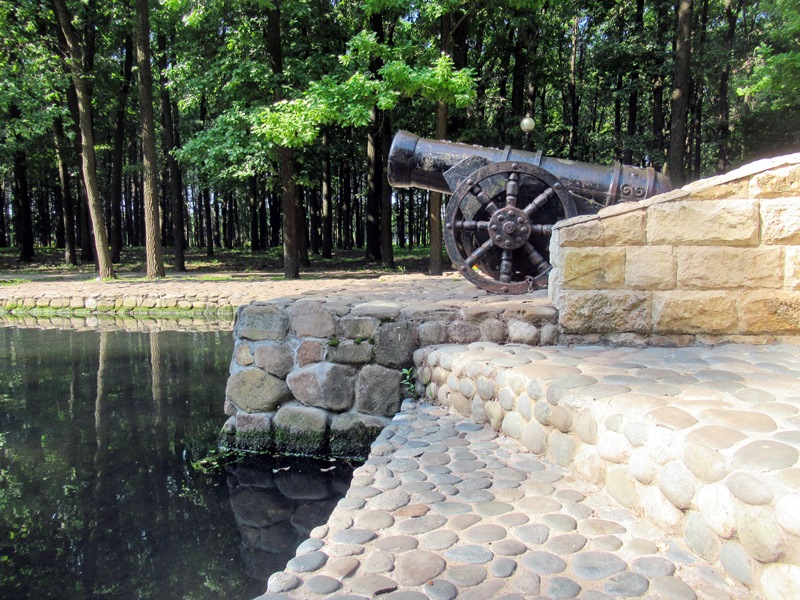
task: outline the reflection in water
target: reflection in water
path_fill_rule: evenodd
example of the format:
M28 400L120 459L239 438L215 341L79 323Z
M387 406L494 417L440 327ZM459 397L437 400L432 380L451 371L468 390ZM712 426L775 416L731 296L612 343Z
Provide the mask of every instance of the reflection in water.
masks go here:
M349 479L349 467L344 462L302 466L286 459L278 463L259 456L229 467L227 472L196 468L215 446L232 344L230 332L174 332L64 331L0 328L0 598L193 598L252 598L264 592L266 578L293 556L294 548L312 527L323 522ZM345 479L311 483L302 477L305 471L319 473L330 466ZM314 499L321 499L321 505L305 506ZM279 491L289 491L287 500L280 498ZM318 514L320 522L305 520Z
M306 539L313 528L326 522L338 501L346 492L352 477L353 466L343 461L327 462L291 457L274 457L266 469L263 460L244 460L228 468L228 485L231 492L231 504L241 536L241 553L247 574L264 582L274 572L283 569L299 544Z

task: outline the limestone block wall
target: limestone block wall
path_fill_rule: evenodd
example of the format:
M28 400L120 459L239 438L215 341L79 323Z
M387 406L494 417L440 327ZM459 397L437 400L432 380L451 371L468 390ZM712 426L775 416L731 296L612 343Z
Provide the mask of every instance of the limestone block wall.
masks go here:
M741 402L723 392L729 382L719 380L726 361L725 346L682 349L681 365L664 348L636 348L574 347L533 348L525 346L478 343L422 348L415 353L420 392L444 406L519 441L533 453L547 457L591 483L601 486L620 504L684 538L688 546L704 559L721 564L727 575L774 600L797 596L800 574L800 456L797 446L797 407L757 389L740 394ZM767 389L788 389L792 384L792 376L754 369L751 373ZM686 384L691 380L712 382L712 387Z
M766 342L800 335L800 153L754 163L725 175L693 183L679 190L637 203L624 203L603 209L596 215L581 216L556 224L551 242L550 297L559 312L559 319L567 340L584 341L602 338L617 342L684 343L748 340Z
M556 313L543 293L523 301L485 295L486 302L425 301L401 303L389 301L352 302L314 298L288 299L254 303L238 309L234 329L235 344L226 392L225 411L229 418L223 428L221 444L246 449L346 456L366 456L371 442L399 409L403 390L403 369L412 366L412 353L421 346L451 342L466 343L480 340L534 344L553 344L558 340Z

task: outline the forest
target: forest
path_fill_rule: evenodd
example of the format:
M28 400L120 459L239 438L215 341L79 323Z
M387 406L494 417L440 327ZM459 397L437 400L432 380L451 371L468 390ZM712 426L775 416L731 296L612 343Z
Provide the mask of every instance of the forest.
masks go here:
M166 254L170 269L183 271L188 248L200 248L210 257L221 249L242 248L254 254L280 248L284 277L295 278L314 259L357 249L368 260L393 269L395 248L430 247L430 273L442 273L441 195L418 190L393 190L386 181L385 164L392 137L401 128L423 136L491 146L542 150L547 155L605 164L618 160L634 166L652 166L671 176L674 187L754 160L800 150L800 0L361 0L0 0L0 248L13 248L20 263L35 264L42 248L60 248L66 265L94 264L100 278L113 278L126 248L145 248L147 278L164 277ZM526 133L519 126L524 116L533 120L533 130Z

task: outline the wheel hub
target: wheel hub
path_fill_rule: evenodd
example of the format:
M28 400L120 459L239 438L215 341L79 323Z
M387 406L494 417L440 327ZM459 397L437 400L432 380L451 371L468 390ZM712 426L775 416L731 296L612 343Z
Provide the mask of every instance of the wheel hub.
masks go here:
M489 228L490 234L495 245L504 249L515 249L520 247L525 244L530 234L530 220L525 212L513 206L508 206L495 212L491 217L489 223Z

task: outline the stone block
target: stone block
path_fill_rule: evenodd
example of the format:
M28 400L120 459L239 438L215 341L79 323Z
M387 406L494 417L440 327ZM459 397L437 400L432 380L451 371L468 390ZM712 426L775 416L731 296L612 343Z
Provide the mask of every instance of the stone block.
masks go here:
M488 419L489 424L495 431L499 431L505 414L499 402L493 401L489 401L484 404L484 411ZM468 413L464 413L459 410L462 414L470 414Z
M654 204L647 209L647 243L653 245L719 245L752 246L758 244L760 231L760 219L757 201L751 200L711 200L699 201L692 199Z
M598 455L595 448L586 444L581 444L578 448L573 461L572 467L578 475L590 483L596 485L602 485L605 478L605 474L606 464Z
M508 323L507 332L509 342L537 346L540 338L540 330L533 324L524 320L516 319Z
M481 376L477 379L476 390L481 399L485 401L491 400L493 398L496 388L495 382L493 379Z
M777 168L773 168L768 171L756 174L749 182L749 189L750 197L757 198L770 198L793 197L800 196L800 165L794 164Z
M674 289L676 285L677 264L672 246L634 246L626 248L625 261L625 286L634 289L666 290Z
M613 431L605 430L598 436L597 447L599 455L606 461L616 463L627 463L632 449L624 435Z
M254 304L247 306L242 306L237 310L234 331L234 339L262 340L284 340L289 330L289 318L280 307L268 304L263 305Z
M431 321L422 323L418 326L418 336L420 345L422 346L442 344L447 342L447 323L437 321L429 322Z
M494 318L488 318L479 322L480 339L483 341L500 342L506 341L506 325L502 320ZM800 287L800 259L798 259L798 284Z
M333 346L329 346L327 355L327 359L332 362L351 364L362 364L370 362L373 356L373 345L365 341L358 343L348 340Z
M746 178L736 179L730 179L726 181L713 178L707 180L702 180L693 188L690 183L691 198L696 201L701 200L733 199L750 198L749 183Z
M356 339L360 338L365 339L372 338L379 324L379 320L372 317L354 316L346 316L339 319L338 325L340 335L345 338L350 339Z
M750 334L766 333L770 334L789 333L800 333L800 299L797 293L777 290L773 291L760 291L740 292L738 306L739 332Z
M557 464L564 467L569 466L572 462L577 450L577 444L575 439L572 435L563 433L557 430L552 430L548 437L548 454L554 459Z
M521 320L536 324L544 322L555 322L557 317L557 312L545 297L541 296L542 292L535 292L531 301L507 301L500 304L500 306L503 310L502 317L508 321Z
M606 482L605 487L607 492L618 502L627 508L633 508L637 503L636 484L627 467L623 465L612 465L607 468L606 473Z
M745 585L750 586L753 580L751 560L741 545L733 542L722 544L720 551L720 563L728 576L737 581ZM800 595L800 588L798 592Z
M693 474L701 480L708 482L713 482L721 480L726 476L730 468L729 460L718 451L712 448L699 444L687 443L684 453L684 461L686 465Z
M313 301L294 302L287 310L292 330L297 337L306 337L325 338L334 336L336 332L336 323L333 315L324 309L321 303Z
M471 417L476 423L481 424L488 422L488 418L486 415L484 408L484 402L479 396L475 396L472 400L471 411Z
M800 244L800 198L782 198L778 199L762 200L760 204L761 208L762 243L770 245L777 244Z
M296 354L296 359L298 367L302 367L312 363L323 361L325 346L321 342L314 340L303 340L298 347Z
M650 328L650 292L642 291L610 291L601 293L593 292L577 291L573 292L565 292L557 299L556 306L559 311L561 325L565 332L596 333L606 333L623 331L634 332L648 332Z
M677 284L680 289L702 289L779 288L783 285L784 267L783 248L778 246L762 246L751 248L725 247L708 247L692 246L675 248L677 260Z
M605 245L605 234L602 223L599 218L595 217L582 222L570 220L570 222L561 227L556 228L553 233L553 237L557 237L557 244L561 247L567 248L574 247L601 246Z
M355 372L353 368L329 362L314 363L294 370L287 376L286 382L296 399L306 406L313 406L337 412L346 411L352 407L355 395Z
M375 335L375 360L381 365L398 369L410 366L412 362L412 356L417 347L417 330L410 322L383 323L378 329Z
M229 377L226 388L226 399L243 411L251 413L274 411L283 403L291 399L292 395L285 381L256 368L249 368L233 374Z
M240 366L251 366L254 362L254 358L249 346L243 342L236 345L234 352L234 363Z
M472 410L472 402L458 391L450 391L447 395L447 405L452 407L460 414L466 417L470 417ZM450 389L446 386L442 386L446 389Z
M719 544L716 535L706 523L702 513L695 511L691 511L684 522L683 532L684 538L690 548L701 557L711 562L716 562L719 551Z
M784 554L786 550L786 542L785 535L772 509L757 506L744 508L738 512L737 527L739 540L749 555L763 563L778 561Z
M457 320L450 322L447 326L447 330L448 340L452 343L471 343L481 339L481 332L480 327L477 323L469 321Z
M372 415L367 415L357 412L351 411L345 413L337 414L332 417L330 425L329 438L330 453L334 456L355 457L363 458L368 456L370 446L381 431L388 423L388 419Z
M544 430L536 421L530 421L522 431L522 435L520 438L522 445L535 454L543 454L547 445L547 437Z
M401 399L401 383L402 375L398 370L372 364L364 366L359 372L356 387L356 407L360 412L378 416L391 417L399 411ZM441 389L445 389L444 385Z
M468 302L461 307L461 314L464 320L482 322L485 320L498 317L504 310L496 305L474 302Z
M279 451L303 454L321 454L327 444L327 421L328 415L324 410L295 403L288 403L280 407L273 420L273 441L275 446Z
M648 517L654 520L660 526L671 530L678 529L684 518L684 513L667 500L659 489L653 486L644 486L639 496L640 504L642 509Z
M505 435L518 440L521 438L526 423L518 413L514 411L507 413L503 419L501 426L501 430Z
M621 247L603 248L592 247L568 249L562 252L562 267L561 286L562 290L613 289L618 289L624 286L625 270L625 248Z
M294 358L292 350L290 346L283 342L266 342L255 345L254 360L256 365L260 368L277 377L285 378L294 365Z
M658 465L648 448L636 448L631 454L628 465L631 475L638 481L643 484L648 485L654 481L658 472Z
M657 477L657 481L659 489L662 493L673 505L682 510L688 509L693 501L696 489L696 480L694 476L682 462L678 461L672 461L664 466L658 473Z
M786 246L784 253L785 258L784 281L784 288L791 290L800 290L800 246Z
M683 291L653 292L652 307L653 331L662 334L682 334L687 333L724 334L737 332L737 317L736 296L730 293L711 291Z
M593 411L587 407L579 411L575 421L575 430L580 439L587 444L596 444L598 435L598 423Z
M613 214L601 211L600 215L605 237L605 246L638 246L646 243L646 211L643 207L631 210L626 206L626 211Z

